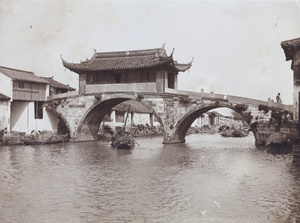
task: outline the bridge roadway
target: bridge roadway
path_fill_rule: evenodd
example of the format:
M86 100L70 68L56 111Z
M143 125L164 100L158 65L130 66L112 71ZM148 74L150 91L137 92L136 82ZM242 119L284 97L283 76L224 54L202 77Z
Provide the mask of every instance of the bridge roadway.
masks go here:
M112 108L118 104L128 100L134 100L140 102L141 106L145 106L154 114L161 126L163 133L163 143L176 143L185 142L185 138L187 131L195 119L204 113L212 109L223 107L231 109L237 112L249 125L254 134L256 145L264 145L268 136L273 132L278 131L284 132L292 139L298 135L298 131L295 124L291 119L293 112L293 106L280 104L270 101L265 101L229 95L210 93L183 91L168 89L168 92L164 93L134 92L101 92L93 94L84 95L80 95L76 92L70 92L63 94L50 96L46 104L46 109L58 115L65 123L69 131L72 140L77 141L97 140L99 127L104 117Z

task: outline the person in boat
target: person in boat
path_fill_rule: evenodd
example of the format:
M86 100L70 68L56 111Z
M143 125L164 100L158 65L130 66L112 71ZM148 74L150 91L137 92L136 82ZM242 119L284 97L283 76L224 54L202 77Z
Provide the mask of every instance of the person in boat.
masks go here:
M125 135L125 131L124 127L117 127L116 130L116 136L120 137Z
M7 128L2 129L4 130L0 130L1 137L2 136L4 136L7 132Z
M123 126L123 128L118 126L117 128L116 126L116 131L113 135L111 139L112 144L116 143L119 138L125 135L125 131Z
M4 130L0 130L0 144L4 143L4 136L7 132L7 128L2 129Z
M32 137L37 137L38 136L38 132L37 132L34 130L32 130L30 134Z

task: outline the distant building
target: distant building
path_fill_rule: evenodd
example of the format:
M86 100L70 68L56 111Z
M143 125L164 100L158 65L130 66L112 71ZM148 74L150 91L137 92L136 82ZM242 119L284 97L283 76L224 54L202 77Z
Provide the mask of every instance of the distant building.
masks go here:
M201 128L205 126L210 128L217 127L217 128L223 126L223 125L232 126L243 126L243 122L241 118L239 119L235 118L237 117L227 116L223 115L216 111L211 111L203 114L198 118L196 119L192 125L193 127L196 126Z
M105 118L104 122L103 123L104 125L108 125L114 128L117 126L124 126L126 120L126 126L136 126L140 124L145 125L147 124L151 126L158 126L159 124L152 112L144 106L139 103L140 102L132 101L128 101L121 103L114 107L111 111Z
M108 52L100 53L96 51L91 59L78 63L71 63L63 60L63 66L76 73L79 74L79 94L85 94L101 92L116 92L120 91L125 92L131 91L138 92L171 92L178 89L178 81L177 77L179 72L183 72L187 70L191 67L191 63L183 64L177 63L173 58L173 52L169 57L166 53L164 46L160 48L141 50L113 52Z
M300 103L299 105L300 99L299 101L300 95L300 37L296 39L289 40L281 42L281 46L283 49L286 57L286 61L292 60L291 67L293 71L293 76L294 82L293 87L294 85L293 105L294 112L293 113L293 118L295 121L299 121L299 109Z
M49 85L49 96L54 95L70 92L68 91L75 91L76 89L71 87L68 85L63 84L53 79L53 77L40 77L48 81Z

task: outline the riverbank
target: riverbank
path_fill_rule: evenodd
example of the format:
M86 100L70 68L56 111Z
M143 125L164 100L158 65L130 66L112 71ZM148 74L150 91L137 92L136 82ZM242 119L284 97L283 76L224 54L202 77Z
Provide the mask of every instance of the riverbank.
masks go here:
M64 135L56 134L51 131L40 131L38 132L32 132L31 134L27 134L24 132L13 132L2 134L1 133L0 141L0 145L10 145L39 144L49 144L61 142L60 138L64 139L62 141L66 141L70 140L68 135Z
M24 132L17 132L11 131L13 132L2 134L1 133L0 141L0 145L23 145L26 140L28 137L32 137L33 135L44 134L54 134L53 132L45 131L33 132L33 134L27 134ZM161 136L162 134L162 130L159 126L155 126L145 125L139 124L141 125L133 126L126 126L124 131L131 135L135 138L140 137L150 137ZM217 128L208 128L190 127L187 133L187 135L194 134L215 134L219 133L219 129ZM106 140L104 141L110 140L115 131L110 126L106 125L99 131L98 138L98 140Z

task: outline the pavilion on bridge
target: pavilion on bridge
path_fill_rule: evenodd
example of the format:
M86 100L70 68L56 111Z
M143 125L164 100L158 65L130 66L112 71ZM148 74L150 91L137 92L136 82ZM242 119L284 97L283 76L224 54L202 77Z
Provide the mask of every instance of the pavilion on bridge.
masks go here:
M173 51L170 56L168 56L164 46L160 48L142 50L111 52L104 52L100 53L96 51L91 59L78 63L71 63L62 59L63 65L70 70L78 74L79 74L79 94L90 94L102 92L148 92L171 93L178 89L178 72L184 72L190 68L192 64L192 62L184 64L177 63L173 58Z

